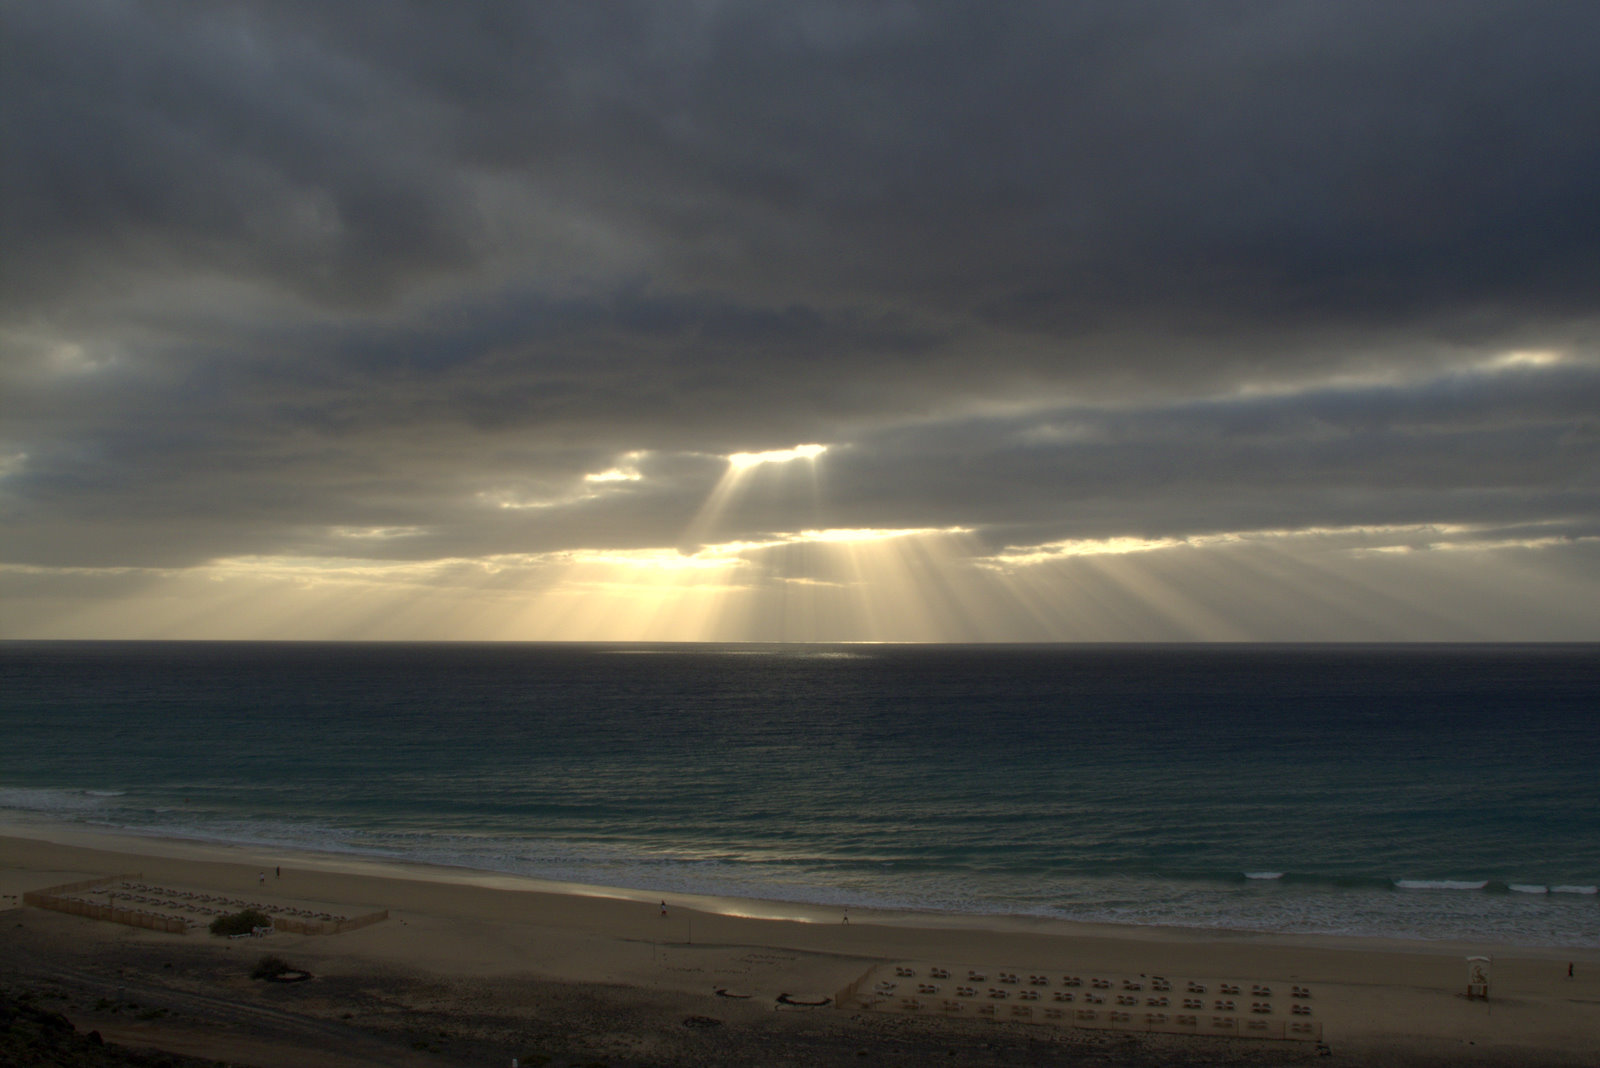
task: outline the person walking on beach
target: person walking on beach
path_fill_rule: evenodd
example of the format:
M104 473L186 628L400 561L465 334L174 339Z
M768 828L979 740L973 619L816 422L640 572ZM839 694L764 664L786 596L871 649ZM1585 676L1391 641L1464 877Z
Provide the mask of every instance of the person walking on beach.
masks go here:
M264 870L258 873L258 884L264 886L265 877Z
M663 899L660 904L660 915L662 918L666 918L668 913L667 910L667 904Z

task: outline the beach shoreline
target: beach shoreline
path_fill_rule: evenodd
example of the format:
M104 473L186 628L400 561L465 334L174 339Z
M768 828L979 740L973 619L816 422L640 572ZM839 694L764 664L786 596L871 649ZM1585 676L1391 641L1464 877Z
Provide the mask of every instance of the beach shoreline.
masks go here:
M1341 949L1379 948L1386 951L1475 954L1504 952L1562 960L1587 947L1522 943L1492 938L1471 940L1375 934L1282 931L1252 927L1212 926L1084 920L1027 912L994 912L847 905L723 894L591 884L374 853L319 851L301 846L233 842L114 827L96 827L33 815L22 821L0 818L0 839L28 840L110 853L184 861L236 863L259 868L287 866L333 875L366 876L430 883L650 904L665 900L676 907L715 915L818 925L838 925L847 914L857 925L1088 936L1128 940L1193 941L1247 941Z
M126 962L173 952L237 958L253 950L277 952L329 983L375 975L406 976L410 981L597 989L624 1002L667 1006L660 1030L682 1030L681 1019L718 1016L756 1036L771 1028L796 1031L789 1014L772 1012L775 997L829 998L873 968L899 962L935 962L978 968L1172 975L1314 987L1316 1020L1336 1057L1384 1055L1424 1063L1584 1064L1600 1058L1600 949L1532 947L1155 927L1120 927L1035 917L849 912L811 906L574 886L523 877L378 859L146 837L71 826L0 825L0 898L8 940L45 931L59 954L116 948ZM21 894L76 880L135 872L151 882L389 911L389 920L354 932L318 937L276 933L249 947L230 949L202 932L174 936L20 907ZM1081 1029L893 1017L852 1007L802 1014L831 1035L841 1027L852 1042L913 1031L929 1042L962 1037L973 1027L1057 1043L1096 1038ZM1494 986L1488 1003L1465 1000L1465 956L1494 956ZM749 996L736 1000L714 995L717 987ZM248 1001L255 989L247 984L236 993Z

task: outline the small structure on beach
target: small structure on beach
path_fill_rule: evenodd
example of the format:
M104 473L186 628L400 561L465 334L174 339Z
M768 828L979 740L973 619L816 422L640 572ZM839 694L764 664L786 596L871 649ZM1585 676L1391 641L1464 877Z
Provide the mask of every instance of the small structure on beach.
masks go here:
M1489 996L1489 987L1492 958L1487 956L1469 956L1467 960L1468 968L1468 982L1466 996L1470 998L1487 1000Z

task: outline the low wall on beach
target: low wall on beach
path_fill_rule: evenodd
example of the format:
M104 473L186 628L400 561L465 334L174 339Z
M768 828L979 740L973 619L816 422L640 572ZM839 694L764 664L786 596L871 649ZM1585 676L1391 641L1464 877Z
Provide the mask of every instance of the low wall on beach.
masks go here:
M217 916L252 908L271 917L273 930L304 935L330 935L356 930L388 919L388 909L351 917L282 904L272 904L143 884L140 872L91 879L24 893L24 904L74 915L176 934L204 927ZM115 904L118 897L154 906L146 908ZM87 893L105 893L109 899L104 903L83 898Z
M23 893L24 905L137 927L185 935L188 926L182 919L142 910L118 907L79 900L66 895L97 888L106 884L141 877L139 873L86 880Z

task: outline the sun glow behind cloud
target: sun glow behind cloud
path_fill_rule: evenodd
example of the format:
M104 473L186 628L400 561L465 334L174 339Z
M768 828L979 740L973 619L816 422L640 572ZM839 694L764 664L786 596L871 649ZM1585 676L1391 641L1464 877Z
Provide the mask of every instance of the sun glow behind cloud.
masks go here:
M144 638L207 637L640 641L912 641L1365 640L1427 632L1463 640L1503 638L1522 604L1555 598L1564 580L1544 563L1551 552L1600 554L1600 538L1548 531L1406 525L1242 532L1178 539L1109 539L987 551L976 532L962 528L806 530L707 545L690 554L672 548L568 551L420 561L378 561L352 558L237 557L190 570L82 569L77 581L100 594L54 620L52 635L113 631ZM1 575L24 604L28 568L7 568Z
M827 446L820 444L804 444L785 449L756 452L737 452L728 456L729 465L734 470L742 470L764 464L787 463L799 459L814 460L827 451Z
M591 483L622 482L633 482L643 480L637 465L647 454L641 451L634 451L626 454L618 465L603 471L584 474L584 481Z
M1414 637L1497 639L1518 635L1516 604L1544 602L1554 637L1584 626L1583 610L1551 614L1548 605L1575 601L1546 560L1596 552L1597 537L1556 521L1515 524L1382 524L1090 537L999 543L978 526L829 526L822 471L831 446L808 443L784 449L732 453L675 545L586 548L421 560L370 559L362 552L398 553L436 531L419 525L341 525L322 528L327 554L235 556L191 569L80 569L73 580L104 592L52 610L39 636L431 638L617 641L914 641L1363 640ZM571 513L654 486L647 451L619 453L608 466L530 489L509 487L479 492L476 500L497 512ZM1547 371L1565 363L1560 354L1518 352L1457 372L1485 376ZM1052 432L1023 437L1026 444L1062 445L1089 438L1086 429ZM24 612L30 568L9 568L0 573ZM752 517L779 514L816 520L784 529L752 531ZM20 472L25 457L16 454L0 474ZM704 454L682 454L690 470Z

